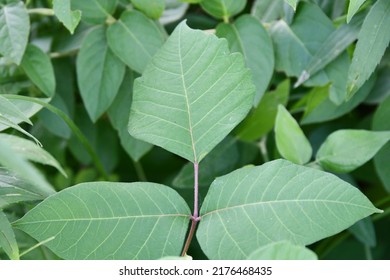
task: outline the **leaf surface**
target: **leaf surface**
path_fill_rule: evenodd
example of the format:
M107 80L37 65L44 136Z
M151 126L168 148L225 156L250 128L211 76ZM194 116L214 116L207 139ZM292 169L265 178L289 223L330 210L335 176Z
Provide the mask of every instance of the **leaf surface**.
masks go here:
M277 242L271 243L260 248L251 253L248 258L250 260L317 260L317 257L315 253L303 246L293 244L288 241Z
M26 7L22 1L17 1L19 2L11 3L6 5L0 9L0 53L7 58L18 65L19 65L21 61L27 45L30 28L30 23L29 18Z
M6 215L0 209L0 247L4 250L11 260L18 260L19 258L19 250L13 230L9 221Z
M70 32L72 34L73 34L80 21L81 17L81 11L79 10L72 11L71 8L71 0L53 0L53 9L56 16Z
M25 122L31 125L32 125L32 123L26 115L22 112L21 112L19 108L12 103L12 102L0 95L0 114L4 116L8 119L12 118L16 121L23 122Z
M93 182L76 185L50 197L30 211L13 225L40 241L53 237L53 240L45 244L54 252L61 257L67 259L156 259L166 256L179 255L183 245L189 221L190 210L183 199L172 189L162 185L151 183L123 183Z
M83 20L89 23L96 24L100 24L105 22L107 18L113 13L117 5L118 0L71 0L71 10L81 10L82 20Z
M247 1L245 0L209 0L205 1L201 1L200 4L205 11L214 17L227 21L229 17L233 16L241 12L245 7Z
M201 31L190 29L183 21L175 30L165 44L155 55L141 77L135 80L133 102L130 113L128 129L130 134L137 138L159 146L192 162L199 162L245 117L253 103L254 90L249 69L245 67L242 55L238 53L230 54L226 40L217 38L213 35L208 35Z
M362 165L372 158L378 151L382 147L390 140L390 131L386 131L380 132L378 131L354 130L338 130L329 135L316 154L316 160L321 166L327 170L341 173L346 172L350 172Z
M277 160L255 167L246 167L216 179L211 186L201 209L201 219L197 232L197 238L204 253L211 259L246 259L254 249L271 243L286 240L299 245L307 245L337 233L370 214L380 212L359 190L346 182L331 174L310 168L297 165L285 160Z
M123 79L125 72L125 65L112 53L107 44L104 27L98 27L90 32L85 38L77 59L77 74L80 93L91 120L95 122L109 107L115 98Z
M347 23L349 23L350 22L352 18L356 13L362 5L366 0L349 0L349 3L347 15Z
M138 9L144 13L149 17L153 19L158 19L162 14L164 10L165 6L165 0L131 0L132 4Z

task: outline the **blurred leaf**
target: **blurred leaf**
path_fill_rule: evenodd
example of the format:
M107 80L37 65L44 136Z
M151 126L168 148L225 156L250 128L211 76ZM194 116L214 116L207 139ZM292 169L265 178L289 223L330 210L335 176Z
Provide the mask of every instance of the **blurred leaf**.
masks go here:
M24 54L27 45L30 29L30 23L29 18L26 7L22 1L18 1L4 6L0 8L0 53L10 60L18 65L20 64Z
M22 113L19 108L15 106L12 102L0 95L0 114L4 116L8 119L13 118L15 121L20 122L25 122L31 125L32 125L32 123L27 116Z
M19 250L17 242L11 225L6 215L0 210L0 247L4 250L11 260L18 260L19 258Z
M297 5L297 4L299 0L285 0L285 2L291 6L294 10L295 12Z
M0 141L3 141L4 143L8 143L8 147L14 152L12 153L18 154L26 159L39 163L46 165L49 165L55 168L59 171L66 177L66 173L58 162L58 161L42 148L34 143L28 140L12 135L0 133Z
M41 146L41 144L37 138L36 138L31 134L25 130L20 126L17 124L16 124L9 119L5 117L0 114L0 125L2 125L6 127L7 128L12 128L18 131L34 140L36 143L36 144Z
M377 78L375 84L372 89L369 95L365 100L365 103L367 103L371 105L377 105L382 103L389 95L390 97L390 64L389 66L385 66L380 68L376 71L377 75Z
M108 28L107 33L108 44L115 55L121 59L125 64L138 73L142 73L152 57L163 44L165 40L165 35L157 25L156 23L139 12L135 11L129 11L122 14L121 18L115 23Z
M296 245L288 241L279 241L281 242L276 242L263 246L251 253L247 259L250 260L317 260L317 257L315 253L303 246Z
M353 16L354 16L361 6L366 0L349 0L349 3L347 17L347 22L348 24L351 20Z
M165 0L131 0L132 4L138 9L144 13L144 14L153 19L158 19L162 14L165 8Z
M107 110L115 98L123 79L125 72L125 66L111 51L107 45L105 31L105 27L98 27L90 32L85 38L77 60L77 71L78 83L83 101L91 120L94 122Z
M153 146L146 142L133 138L128 132L127 126L128 124L128 118L123 116L129 116L132 99L132 93L134 77L135 76L132 71L128 70L123 81L118 94L108 111L108 115L113 126L118 132L120 140L122 146L131 158L135 161L139 161L145 154L151 150Z
M259 103L258 107L253 109L245 119L240 124L235 131L236 134L239 139L247 141L253 141L258 139L266 134L271 131L274 126L275 120L277 113L277 108L279 104L286 105L288 100L289 92L290 88L290 84L289 80L286 80L280 83L279 83L277 88L273 91L267 92Z
M230 17L235 15L241 12L245 7L247 1L245 0L209 0L205 1L203 0L200 4L201 6L206 12L214 17L221 19L225 19L224 20L226 23Z
M251 10L251 14L256 18L262 22L271 22L275 20L280 19L283 15L284 14L283 9L283 5L284 1L282 0L256 0L253 5Z
M285 160L275 160L256 167L246 167L216 179L211 186L200 211L202 217L197 232L197 238L205 254L211 259L240 259L247 258L255 249L273 242L287 240L296 244L307 245L337 233L370 214L380 212L360 191L351 185L331 174L306 167L296 165Z
M217 26L216 35L228 39L230 50L233 52L241 52L244 56L246 64L252 72L252 80L256 87L256 91L254 101L254 106L258 105L266 90L273 74L274 66L274 56L272 42L267 32L261 23L253 17L248 15L240 16L233 24L227 24L223 23Z
M346 172L350 172L370 160L378 151L378 150L390 140L390 131L376 132L378 131L355 130L349 129L351 130L338 130L328 136L324 143L322 144L317 153L316 160L321 166L327 170L340 173Z
M375 155L374 159L375 169L387 191L390 193L390 166L389 162L390 154L390 143L388 143ZM390 97L387 97L382 104L380 104L374 115L373 120L372 126L373 130L385 130L390 131L390 125L389 121L390 117Z
M71 0L71 10L81 10L82 20L83 20L89 23L96 24L104 23L109 16L114 12L117 5L117 0Z
M347 98L350 99L372 74L375 70L383 55L390 41L390 33L388 28L390 25L390 1L386 0L378 0L372 7L369 12L364 21L361 29L353 56L352 63L349 70L347 85Z
M295 163L303 165L308 162L311 158L312 154L312 148L310 143L304 134L297 122L284 107L283 105L278 105L278 110L275 123L275 135L276 145L280 154L286 159Z
M180 2L189 2L191 1L185 1L169 0L165 0L165 4L166 6L164 11L162 15L159 19L159 22L164 25L177 21L185 15L187 10L189 6L189 4ZM196 1L200 2L200 0L192 0L195 1L191 3L194 3Z
M68 29L71 34L73 34L80 21L81 17L81 11L79 10L72 11L71 8L71 0L53 0L53 9L56 16L63 25Z
M135 80L133 101L130 113L128 130L131 135L137 138L159 146L192 162L199 162L245 117L253 103L254 87L252 83L249 69L245 68L243 56L238 53L230 54L226 40L218 39L213 35L208 35L199 30L192 30L183 21L175 30L161 49L157 52L141 77Z
M366 218L359 221L349 228L349 231L362 243L370 247L375 247L376 245L376 237L374 225L372 219L369 217Z
M55 94L55 90L56 86L54 72L50 57L39 48L33 45L29 44L26 49L21 65L23 69L27 75L32 81L46 96L51 97Z
M47 199L30 211L21 219L14 223L15 227L24 231L40 241L53 237L55 239L45 244L54 252L65 259L156 259L166 256L179 255L183 245L189 221L190 210L182 198L169 187L152 183L122 183L92 182L78 185L67 189Z
M0 168L0 209L7 207L12 204L20 202L31 201L36 201L41 200L45 198L38 193L30 191L35 188L29 183L12 172L4 168Z

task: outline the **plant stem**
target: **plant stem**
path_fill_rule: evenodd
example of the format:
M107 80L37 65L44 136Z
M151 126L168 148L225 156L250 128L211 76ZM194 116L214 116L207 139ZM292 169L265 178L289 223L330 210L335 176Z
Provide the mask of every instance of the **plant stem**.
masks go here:
M197 224L200 220L198 208L199 206L199 200L198 202L199 194L198 178L199 164L196 162L194 162L194 211L192 216L191 217L191 227L186 241L181 255L184 256L186 255L194 235Z
M264 162L268 162L270 160L269 157L266 145L267 143L267 136L264 136L260 141L258 145L259 145L260 151L262 155Z
M364 246L365 253L366 257L366 260L373 260L371 249L369 246L365 245Z
M46 8L35 8L33 9L29 9L28 12L30 14L36 14L48 16L52 16L54 15L54 11L52 9Z
M36 244L30 248L25 251L21 253L20 254L19 256L21 257L26 254L46 243L53 240L54 239L56 238L53 236L43 241Z
M142 164L138 161L133 160L133 163L138 177L141 182L146 182L148 181L143 168Z

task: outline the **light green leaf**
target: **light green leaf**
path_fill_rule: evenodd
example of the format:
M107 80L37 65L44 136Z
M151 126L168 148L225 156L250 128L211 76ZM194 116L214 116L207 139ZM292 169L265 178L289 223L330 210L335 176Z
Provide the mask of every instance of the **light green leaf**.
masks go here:
M8 143L0 140L0 164L15 173L26 181L30 183L30 187L29 191L36 193L38 193L43 196L46 197L55 193L53 188L46 180L38 170L31 164L21 156L14 153L9 147Z
M25 130L20 126L17 124L16 124L9 119L1 115L0 116L0 125L2 125L6 127L7 128L12 128L18 131L34 140L38 146L39 145L42 146L42 145L38 139L36 138L31 134Z
M352 18L356 13L362 5L366 0L349 0L349 3L347 17L347 23L349 23L350 22Z
M71 8L71 0L53 0L53 9L56 16L70 32L72 34L73 34L75 29L78 25L80 21L81 17L81 11L79 10L72 11Z
M374 163L376 171L389 194L390 192L390 166L389 162L390 154L390 143L385 144L374 157ZM387 97L379 106L374 115L373 120L372 126L373 130L386 130L390 131L390 125L389 121L390 117L390 97Z
M193 4L202 2L204 0L179 0L177 1L189 3L193 3ZM172 0L175 1L177 0Z
M131 0L132 4L138 9L148 16L149 17L153 19L158 19L162 14L165 8L165 0Z
M21 122L25 122L31 125L32 125L32 123L27 116L20 111L20 109L7 99L0 95L0 114L4 116L8 119L12 118L16 121Z
M257 167L245 167L215 180L210 188L201 209L201 219L197 232L197 238L204 253L211 259L243 259L248 257L254 249L275 242L286 240L299 245L307 245L337 233L370 214L381 212L356 188L346 182L331 174L310 168L297 165L285 160L275 160Z
M111 50L126 64L132 69L139 73L143 72L146 66L156 52L163 44L165 40L165 35L156 23L142 14L136 11L129 11L122 14L120 20L110 26L107 31L108 44L109 44Z
M165 9L161 17L159 18L159 22L164 25L174 22L176 22L182 18L185 14L189 6L189 4L184 2L191 2L189 1L165 0L166 4L166 5ZM196 3L200 2L202 0L192 0L193 2L191 3Z
M77 61L77 76L81 95L90 118L94 122L107 110L115 98L123 79L125 72L125 66L111 51L107 45L105 31L105 27L98 27L89 33L84 40Z
M318 259L315 253L303 246L295 245L288 241L279 241L281 242L276 242L263 246L251 253L247 259L250 260L316 260Z
M364 244L370 247L375 247L376 245L376 237L374 225L372 219L368 217L359 221L349 228L349 230L355 237L358 240L363 244Z
M283 16L284 12L283 9L283 5L284 1L282 0L256 0L253 5L251 10L251 14L256 18L262 22L271 22L275 20L279 19Z
M54 237L52 241L44 244L60 257L68 259L157 259L166 256L179 255L183 245L189 221L190 210L183 199L172 189L162 185L151 183L124 183L92 182L78 185L64 190L57 194L50 197L31 210L21 219L14 223L15 227L24 231L39 241Z
M39 194L35 192L29 191L35 188L31 186L32 185L15 174L4 168L0 168L0 210L12 204L20 202L31 201L35 201L42 200L44 197Z
M275 139L277 148L279 152L284 158L289 160L297 164L304 164L308 162L311 158L312 154L312 148L310 143L304 134L297 122L284 107L283 105L279 105L275 123Z
M217 37L227 38L231 52L241 52L244 56L246 64L252 72L252 80L256 87L256 92L254 100L254 106L258 105L266 90L273 74L274 66L274 56L272 42L268 33L260 22L253 17L248 15L240 16L233 24L221 24L217 26L216 33Z
M26 49L21 65L23 69L27 75L32 81L46 96L51 97L55 94L55 89L56 85L53 67L49 56L36 46L29 44Z
M132 95L133 83L135 76L132 71L128 70L123 81L115 100L110 107L108 111L108 115L113 126L118 132L120 140L122 146L128 154L134 161L138 161L147 153L151 150L153 146L146 142L136 139L129 134L127 128L128 120L129 119L123 116L129 116L132 99Z
M22 1L17 2L6 5L0 9L0 53L8 59L15 63L19 65L21 61L27 45L30 28L30 23L29 18L26 7Z
M5 252L9 257L12 260L18 260L19 258L19 250L13 230L11 225L8 219L4 213L0 210L0 246Z
M209 0L205 1L203 0L200 4L203 9L208 13L214 17L221 19L225 19L224 20L226 23L230 17L235 15L241 12L245 7L247 1L245 0Z
M386 0L378 0L371 8L363 23L361 30L358 36L358 41L353 56L352 63L349 70L347 85L347 98L350 99L372 74L380 61L390 41L390 33L388 28L390 25L390 1Z
M384 132L361 130L339 130L329 135L318 151L316 156L316 160L321 166L327 170L341 173L346 172L350 172L370 160L378 151L382 147L390 140L390 131L382 131Z
M251 81L250 70L245 67L242 55L238 53L230 54L226 40L217 38L198 30L192 30L183 22L178 26L164 45L156 54L144 72L143 76L135 80L133 100L130 114L128 130L132 136L159 146L192 162L200 162L247 114L253 103L254 86Z
M286 3L290 5L293 9L295 12L297 5L297 3L300 1L298 0L285 0Z
M32 161L43 164L52 166L62 173L66 178L66 173L56 159L47 152L42 148L34 143L28 140L12 135L0 133L0 140L8 144L9 148L16 154L19 154L20 156Z
M71 0L71 10L81 10L82 20L83 20L89 23L96 24L104 23L109 16L114 12L117 5L117 0Z
M286 105L288 100L289 93L290 87L290 80L286 80L278 84L277 88L273 91L268 92L265 94L257 108L253 109L247 117L240 124L235 131L235 133L239 139L247 141L252 141L256 140L270 132L274 126L275 121L277 113L277 108L279 104Z

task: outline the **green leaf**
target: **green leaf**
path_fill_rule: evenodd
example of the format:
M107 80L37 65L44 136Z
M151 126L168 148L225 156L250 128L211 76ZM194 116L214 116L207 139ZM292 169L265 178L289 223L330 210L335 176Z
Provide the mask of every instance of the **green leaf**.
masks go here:
M373 248L374 247L376 246L376 237L375 230L373 222L371 218L368 217L359 221L349 228L349 231L354 235L356 239L360 241L361 243Z
M250 70L245 67L242 55L238 53L230 54L226 40L217 38L213 35L208 35L202 31L190 29L183 21L178 26L164 45L156 54L144 72L143 76L135 80L133 100L130 114L128 130L132 136L159 146L192 162L200 162L247 114L253 103L254 86L251 81Z
M286 80L278 84L277 88L273 91L267 92L262 99L259 104L257 108L253 109L247 117L240 124L235 131L235 133L239 139L247 141L252 141L256 140L270 132L274 126L275 121L277 113L277 109L279 104L286 105L288 100L289 93L290 87L290 80Z
M256 87L256 92L254 100L254 106L258 105L266 90L273 74L274 66L274 56L272 42L268 33L260 22L253 17L248 15L240 16L233 24L221 24L217 26L216 33L217 36L228 40L229 45L231 52L241 52L244 56L246 64L252 72L252 80Z
M136 11L129 11L122 14L121 18L115 23L110 26L107 31L108 44L113 53L132 69L139 73L143 72L146 66L156 52L163 44L165 40L165 35L156 23L142 14Z
M117 5L117 0L71 0L71 10L80 10L82 15L82 20L83 20L89 23L96 24L104 23L109 16L114 12Z
M251 14L256 18L262 22L271 22L278 19L282 17L284 13L283 9L283 5L284 1L282 0L256 0L253 5L251 10Z
M31 134L25 130L20 126L17 124L16 124L9 119L1 115L0 116L0 125L2 125L6 127L7 128L12 128L16 130L29 137L35 141L37 145L42 145L37 138L36 138Z
M28 191L34 192L46 197L55 193L52 186L48 183L39 171L31 164L21 156L14 153L9 147L8 143L0 140L0 164L10 170L14 172L24 180L30 183L31 189Z
M297 165L284 160L275 160L257 167L245 167L215 180L210 188L201 209L201 219L197 232L197 238L204 253L211 259L243 259L248 257L254 249L275 242L286 240L299 245L307 245L337 233L370 214L381 212L356 188L335 176L325 172Z
M347 17L347 23L349 23L350 22L352 18L356 13L362 5L366 0L349 0L349 3Z
M18 176L14 173L4 168L0 168L0 209L7 207L12 204L20 202L31 201L35 201L42 200L44 197L39 194L35 192L29 191L35 188L31 184Z
M225 19L224 20L226 23L230 17L235 15L241 12L245 7L247 1L245 0L209 0L205 1L203 0L200 4L203 9L208 13L214 17L221 19Z
M361 29L353 56L352 63L349 70L347 85L347 98L350 99L372 74L375 70L383 55L390 41L390 33L388 29L390 25L390 1L386 0L378 0L372 7L369 12L364 21Z
M84 40L77 61L77 74L80 93L90 118L94 122L107 110L115 98L123 79L125 72L125 66L111 51L107 45L105 31L105 27L98 27L89 33Z
M66 173L56 159L43 149L39 146L34 143L34 142L12 135L0 133L0 140L8 144L9 148L16 154L19 154L20 156L32 161L43 164L52 166L62 173L66 178Z
M18 1L17 3L12 3L1 7L0 12L0 53L8 59L13 62L19 65L21 61L27 45L30 28L30 23L29 18L26 7L22 1Z
M12 122L25 122L31 125L32 125L32 123L27 116L20 111L20 109L7 99L0 95L0 114L4 116L8 119L12 118L15 120Z
M162 14L165 8L165 0L131 0L131 1L134 6L145 14L149 17L153 19L159 19Z
M260 248L251 253L247 259L250 260L317 260L317 257L315 253L303 246L295 245L288 241L282 241L278 242L271 243Z
M385 144L374 157L374 163L376 171L389 194L390 192L390 167L389 163L390 153L390 143ZM386 130L390 131L390 124L388 120L390 119L390 97L387 97L379 106L374 115L373 120L372 126L373 130Z
M5 214L0 210L0 246L5 252L8 255L11 260L18 260L19 258L19 250L13 230L9 221Z
M68 29L71 34L73 34L80 21L81 17L81 11L79 10L72 11L71 8L71 0L53 0L53 9L56 16L63 25Z
M129 116L132 99L132 93L134 77L135 76L132 71L128 70L123 81L115 100L110 107L108 111L108 115L113 126L118 132L120 140L122 146L128 154L134 161L138 161L147 153L151 150L153 146L146 142L136 139L129 134L127 129L128 119L122 116Z
M57 194L50 197L27 213L23 218L14 223L15 227L24 231L39 241L54 237L52 241L44 244L60 257L68 259L157 259L166 256L179 255L183 245L189 221L190 210L183 199L172 189L162 185L151 183L124 183L92 182L78 185L64 190Z
M56 85L53 67L49 56L45 53L39 48L33 45L29 44L26 49L21 65L23 69L27 75L32 81L46 96L51 97L55 94L55 89Z
M378 131L356 130L349 129L351 130L339 130L329 135L318 151L316 156L316 160L321 166L327 170L341 173L346 172L350 172L370 160L378 151L378 150L390 140L390 131L376 132Z
M304 164L308 162L311 158L312 154L312 148L310 143L304 134L297 122L284 107L283 105L279 105L275 123L275 135L276 145L279 152L283 157L297 164Z
M286 3L290 5L293 9L295 12L297 5L297 4L299 0L285 0Z

